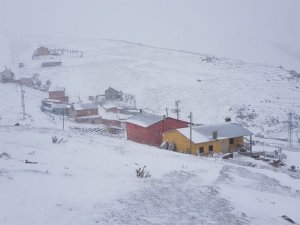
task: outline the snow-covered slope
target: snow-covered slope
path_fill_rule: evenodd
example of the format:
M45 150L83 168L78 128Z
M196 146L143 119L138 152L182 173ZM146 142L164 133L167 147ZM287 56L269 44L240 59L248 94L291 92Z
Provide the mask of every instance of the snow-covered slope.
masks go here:
M125 140L93 135L79 135L57 129L7 126L0 126L0 156L0 223L4 225L73 224L187 224L287 224L280 216L287 215L295 221L300 221L298 210L300 198L299 172L284 173L266 166L262 166L254 160L250 162L235 160L226 162L219 159L196 157L167 151L130 142ZM152 177L143 179L136 177L134 170L145 165ZM50 138L54 135L65 140L60 144L53 144ZM25 163L26 160L37 164ZM9 155L2 155L3 151ZM296 158L300 156L297 152Z
M161 49L123 41L101 40L86 40L58 39L43 37L15 37L11 39L12 50L15 62L25 62L25 68L13 68L18 77L26 76L30 77L34 73L39 73L41 79L45 80L50 79L54 85L65 86L68 94L73 101L78 101L79 96L84 101L91 95L102 94L107 87L111 86L126 92L135 94L138 106L160 114L165 114L165 108L175 108L174 103L177 99L181 100L180 106L181 110L180 117L186 120L189 112L193 112L195 122L206 123L222 121L225 117L230 116L236 121L250 127L255 133L286 132L285 122L289 111L296 113L295 119L299 121L299 113L300 105L299 96L300 79L283 68L256 64L251 64L240 61L168 49ZM62 60L64 66L52 68L41 68L41 60L31 60L33 50L42 45L53 48L77 49L85 51L82 58L67 56L51 60Z
M298 211L300 196L299 152L285 151L288 156L285 167L276 169L264 162L244 157L237 157L227 161L217 158L198 157L166 151L124 140L90 134L83 135L72 133L67 127L75 124L70 120L66 120L66 131L61 130L62 118L40 112L40 102L47 94L25 87L26 119L22 121L20 87L15 84L4 84L0 83L0 224L6 225L73 224L200 224L288 224L281 216L286 215L299 223L300 219ZM42 80L51 79L53 85L66 86L68 95L76 102L79 95L83 99L103 92L109 85L136 95L138 106L163 114L166 106L171 108L175 99L181 99L182 118L187 118L188 111L193 111L196 122L218 122L228 115L240 122L245 121L253 131L260 132L266 128L266 119L277 116L282 122L289 107L297 112L299 106L297 85L299 81L291 76L289 72L280 68L251 64L229 59L218 59L193 53L149 47L120 41L101 40L89 41L76 41L61 39L23 39L16 37L14 43L14 62L24 62L25 68L12 68L18 77L29 77L34 73L39 73ZM69 57L62 58L63 66L54 68L41 68L40 64L44 60L31 60L32 51L41 44L55 48L79 49L84 51L83 58ZM146 165L152 177L143 179L136 177L135 170ZM272 151L275 147L254 146L254 151L266 150ZM61 144L53 144L50 138L54 135L63 140ZM267 128L273 131L284 126L280 123ZM296 172L289 171L289 165L296 165ZM22 125L14 126L17 122Z

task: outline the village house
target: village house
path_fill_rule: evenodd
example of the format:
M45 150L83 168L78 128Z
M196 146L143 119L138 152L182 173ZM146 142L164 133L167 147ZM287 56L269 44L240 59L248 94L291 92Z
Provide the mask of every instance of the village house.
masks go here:
M34 52L32 58L38 57L41 56L45 56L50 55L50 50L47 48L42 46L42 47L37 48Z
M244 145L244 136L251 136L252 134L250 131L237 124L227 122L223 123L214 125L205 125L194 127L192 129L192 140L190 140L190 128L184 128L172 130L168 131L163 134L163 141L169 143L175 144L175 151L185 153L189 153L195 155L206 155L209 153L226 153L235 151L239 147Z
M14 73L10 70L12 69L7 69L7 67L4 71L0 72L0 82L6 83L7 82L14 82L14 77L15 79Z
M149 145L158 146L162 143L162 136L163 132L179 128L184 128L188 126L188 122L183 121L169 117L166 117L153 114L145 113L141 113L135 116L134 116L126 121L127 139L140 143Z
M105 90L105 100L108 101L114 101L118 100L116 101L122 100L122 95L124 94L120 91L117 91L117 90L111 87L109 87L109 88Z
M98 106L92 103L83 103L79 104L74 104L71 106L70 113L71 117L73 117L74 118L76 122L85 123L97 124L101 123L101 116L99 116L98 107Z
M51 88L48 92L49 96L49 99L53 99L58 100L62 102L68 102L69 100L68 96L65 96L65 88L63 87L55 87Z
M44 99L43 101L42 99L41 110L43 111L47 111L55 114L64 115L68 116L70 112L70 109L71 105L69 104L63 103L59 100L51 99Z

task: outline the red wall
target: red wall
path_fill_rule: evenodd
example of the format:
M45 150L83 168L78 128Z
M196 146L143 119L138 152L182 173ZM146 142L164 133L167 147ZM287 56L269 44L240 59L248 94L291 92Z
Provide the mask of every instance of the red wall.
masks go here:
M163 132L175 129L187 127L188 123L183 121L170 118L166 118L166 119L159 122L150 126L145 128L131 123L126 123L127 139L130 140L140 143L145 144L156 146L159 146L162 142L162 134Z

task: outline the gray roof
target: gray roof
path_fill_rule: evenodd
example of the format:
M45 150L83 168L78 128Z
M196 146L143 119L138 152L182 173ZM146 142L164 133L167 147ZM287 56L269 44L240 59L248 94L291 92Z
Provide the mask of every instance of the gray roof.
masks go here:
M76 110L80 110L93 109L98 109L98 106L92 103L83 103L81 104L73 104L73 108Z
M163 116L155 115L156 114L145 113L141 113L125 121L129 123L130 123L144 127L148 127L162 120L163 120Z
M207 142L215 140L213 137L212 133L217 130L217 139L225 139L251 135L252 133L248 130L241 126L235 123L231 123L227 122L223 123L211 125L206 125L195 127L192 130L192 141L195 143L200 143ZM188 128L182 128L176 130L189 139L190 137L190 129Z
M50 88L49 92L54 91L65 91L65 88L63 87L53 87L51 88Z

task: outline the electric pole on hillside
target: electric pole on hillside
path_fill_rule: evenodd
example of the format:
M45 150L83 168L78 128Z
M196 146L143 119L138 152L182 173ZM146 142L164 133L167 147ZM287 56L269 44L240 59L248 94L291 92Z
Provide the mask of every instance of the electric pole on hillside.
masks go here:
M190 120L190 152L188 153L192 154L192 132L193 118L192 112L191 111L189 116Z
M24 95L25 93L25 89L24 91L21 85L21 105L22 107L23 119L25 119L25 99Z
M179 103L181 103L181 101L180 100L176 100L175 103L175 109L171 110L174 111L176 113L177 117L177 119L179 119L179 115L180 111L179 107Z
M64 130L65 116L65 108L63 111L63 130Z
M291 147L292 149L293 145L293 127L292 114L290 111L288 114L288 137L289 147Z
M166 117L168 117L168 108L167 107L165 108L166 112Z

